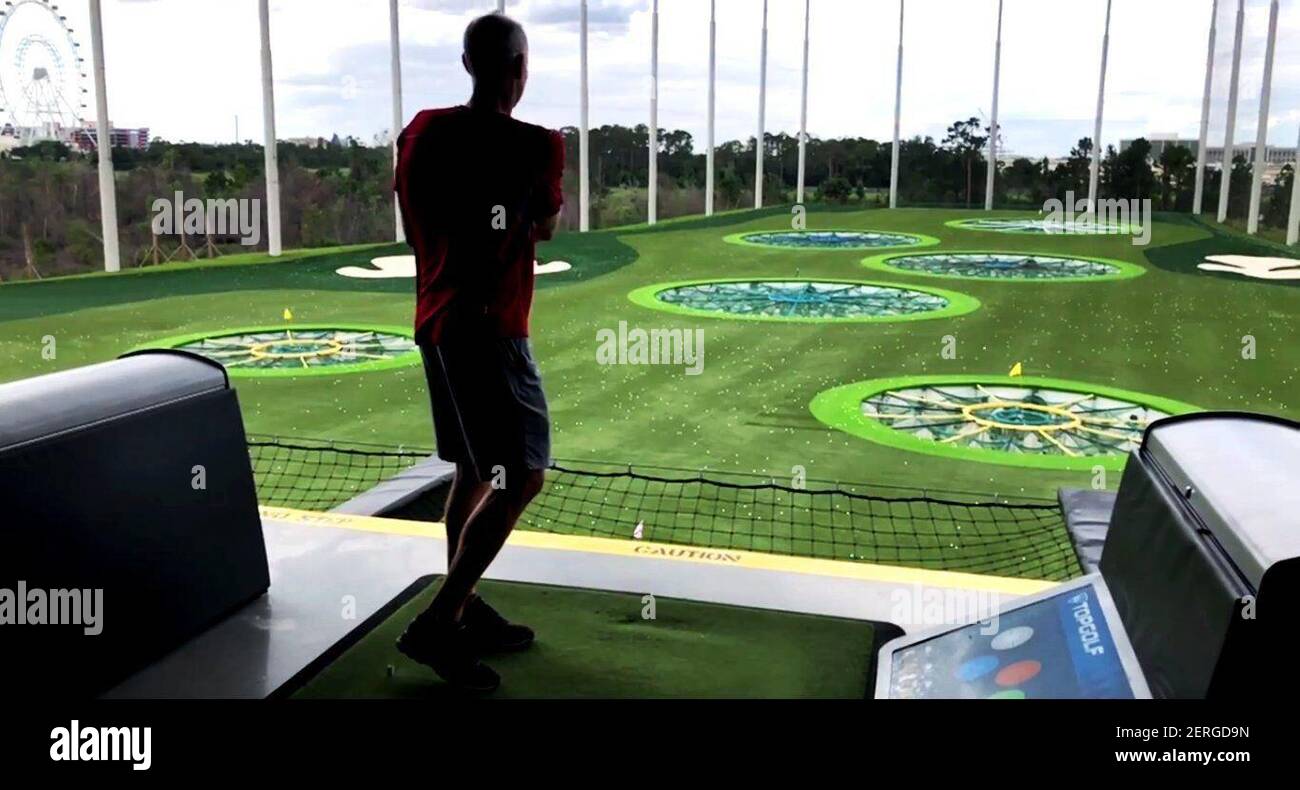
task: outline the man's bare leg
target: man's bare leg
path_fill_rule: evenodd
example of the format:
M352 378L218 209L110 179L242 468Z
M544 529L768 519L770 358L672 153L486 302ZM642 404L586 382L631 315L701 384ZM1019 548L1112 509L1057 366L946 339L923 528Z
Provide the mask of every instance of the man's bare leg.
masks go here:
M447 568L450 569L459 548L464 526L481 506L490 490L490 483L486 481L479 481L472 468L465 464L457 464L447 501L444 519L446 532L447 550Z
M443 585L429 607L429 613L436 621L458 621L478 581L499 552L527 504L537 495L543 485L544 473L540 470L528 470L507 475L507 486L500 489L489 489L478 508L472 512L460 530L459 549L453 558ZM515 479L523 482L510 485Z

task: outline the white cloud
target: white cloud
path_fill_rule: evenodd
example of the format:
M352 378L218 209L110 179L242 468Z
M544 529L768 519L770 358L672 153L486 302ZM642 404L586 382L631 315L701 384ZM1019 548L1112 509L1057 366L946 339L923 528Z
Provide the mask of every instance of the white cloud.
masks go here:
M241 137L260 139L261 115L257 14L254 0L105 0L104 9L111 114L117 125L145 125L168 139L230 140L239 115ZM387 0L271 0L279 136L351 134L367 140L389 126ZM1000 112L1007 149L1031 155L1060 154L1092 130L1105 0L1006 0ZM1122 0L1114 5L1104 142L1155 131L1195 136L1200 115L1210 0ZM891 0L812 0L809 127L814 136L890 136L892 123L898 6ZM903 133L941 136L948 122L990 111L995 0L907 0ZM592 123L644 123L648 115L650 0L592 0L591 65ZM470 85L457 60L461 34L471 16L495 9L495 0L402 0L402 21L406 118L422 107L463 102ZM530 34L533 80L519 116L552 126L576 125L578 114L577 0L509 0L508 12L525 22ZM703 141L709 4L703 0L660 0L660 124L687 130ZM718 140L752 136L756 125L760 0L718 0ZM792 132L798 128L803 2L770 0L768 129ZM1291 144L1300 121L1300 2L1283 2L1270 128L1274 144ZM1254 140L1269 0L1248 0L1236 138ZM1222 138L1235 2L1221 0L1211 141ZM89 46L84 4L70 4L67 12L87 53Z

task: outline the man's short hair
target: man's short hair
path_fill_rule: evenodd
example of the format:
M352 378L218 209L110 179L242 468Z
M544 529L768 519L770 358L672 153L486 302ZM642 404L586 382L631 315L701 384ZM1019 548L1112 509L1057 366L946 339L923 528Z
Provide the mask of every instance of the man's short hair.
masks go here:
M524 54L527 50L527 40L522 25L500 13L491 13L474 19L467 27L464 36L464 51L475 77L499 77L505 73L518 55Z

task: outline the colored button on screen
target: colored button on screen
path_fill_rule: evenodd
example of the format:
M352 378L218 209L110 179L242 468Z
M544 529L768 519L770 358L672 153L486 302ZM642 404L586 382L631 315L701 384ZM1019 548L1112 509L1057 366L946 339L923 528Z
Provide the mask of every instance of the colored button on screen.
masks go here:
M998 666L999 660L991 655L982 655L969 660L960 665L957 671L958 678L964 682L971 682L988 674Z
M1016 686L1031 679L1040 673L1042 666L1040 662L1032 660L1024 660L1008 665L999 671L995 677L995 682L1001 686Z
M1003 631L994 636L991 641L991 646L996 650L1009 650L1021 646L1030 640L1034 634L1034 628L1027 626L1018 626Z

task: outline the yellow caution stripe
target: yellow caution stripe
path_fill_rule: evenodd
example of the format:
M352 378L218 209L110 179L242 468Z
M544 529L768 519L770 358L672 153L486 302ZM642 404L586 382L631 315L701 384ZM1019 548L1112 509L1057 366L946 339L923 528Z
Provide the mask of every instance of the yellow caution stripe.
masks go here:
M996 593L1011 596L1030 595L1055 586L1057 582L814 558L797 557L742 550L699 547L634 540L553 534L517 529L508 539L509 546L648 559L654 559L852 579L878 583L946 588ZM336 513L317 512L277 507L261 506L262 519L300 525L329 527L404 536L446 539L443 523L404 520Z

